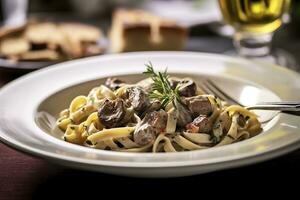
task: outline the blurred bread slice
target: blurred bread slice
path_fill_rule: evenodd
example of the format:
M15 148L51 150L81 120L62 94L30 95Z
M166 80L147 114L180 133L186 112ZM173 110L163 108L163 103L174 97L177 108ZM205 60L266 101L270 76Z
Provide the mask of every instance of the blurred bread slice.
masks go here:
M26 52L29 51L30 47L30 43L24 37L20 36L9 36L11 37L6 37L1 39L0 44L0 54L4 56L15 56Z
M26 52L22 54L19 55L19 59L22 60L28 60L32 61L37 60L43 60L52 61L59 60L60 58L60 56L58 52L54 50L44 49L46 50L39 50Z
M47 44L48 49L55 49L57 48L63 43L64 39L63 35L60 32L57 25L53 23L49 22L44 22L42 23L34 23L29 25L26 29L24 34L25 36L31 43L36 44Z
M180 50L184 47L187 37L188 31L185 27L178 25L175 21L163 18L141 10L129 10L119 9L114 12L113 17L112 26L110 34L111 44L111 48L112 52L140 51L149 50Z
M77 23L61 23L59 26L61 31L69 38L72 40L76 40L86 42L96 42L102 37L102 33L101 30L96 27L89 25Z
M75 23L63 23L59 25L60 32L61 31L64 36L64 42L62 45L62 49L66 52L69 57L73 58L77 58L85 56L94 55L102 53L102 50L97 43L101 38L102 34L101 30L93 26L83 24ZM90 44L91 48L87 48Z
M2 27L0 30L0 56L16 61L19 60L63 60L83 57L88 56L101 54L105 50L98 43L102 37L102 33L100 29L96 27L78 23L65 23L43 22L30 22L25 26L12 28Z
M4 37L10 36L22 33L25 30L26 26L27 25L22 25L24 26L8 27L1 27L0 32L0 39L2 39Z
M159 26L159 36L158 42L155 43L155 50L182 50L185 46L185 45L187 38L187 29L183 28L179 26L166 24L163 24Z

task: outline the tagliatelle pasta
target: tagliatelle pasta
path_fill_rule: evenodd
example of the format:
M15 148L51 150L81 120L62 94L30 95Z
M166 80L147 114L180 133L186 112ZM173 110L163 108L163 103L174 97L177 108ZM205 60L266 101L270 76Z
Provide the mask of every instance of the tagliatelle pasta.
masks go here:
M62 110L56 124L58 128L64 132L63 139L68 142L86 146L92 148L117 151L134 152L172 152L198 150L234 143L254 136L261 132L261 125L254 113L240 106L234 105L228 105L212 95L208 94L203 94L202 90L190 79L181 79L169 77L166 74L150 71L153 75L152 80L142 81L135 84L128 84L118 79L108 79L105 85L93 88L87 96L77 96L70 104L69 108Z

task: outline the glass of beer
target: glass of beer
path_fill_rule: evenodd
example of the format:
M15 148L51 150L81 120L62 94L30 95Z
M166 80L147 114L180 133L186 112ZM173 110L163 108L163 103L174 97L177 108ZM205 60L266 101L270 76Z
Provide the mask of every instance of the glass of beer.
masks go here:
M272 61L278 64L288 65L290 56L282 55L278 52L271 54L271 43L273 34L282 24L282 17L287 11L291 0L219 0L219 4L225 21L235 29L234 40L234 45L236 48L238 55L249 58L272 58ZM281 61L285 60L285 63Z

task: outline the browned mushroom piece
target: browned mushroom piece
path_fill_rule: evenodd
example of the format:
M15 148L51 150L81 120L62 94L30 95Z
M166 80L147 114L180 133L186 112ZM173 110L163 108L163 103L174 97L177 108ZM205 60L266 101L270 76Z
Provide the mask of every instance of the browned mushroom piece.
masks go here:
M188 132L197 133L208 133L212 130L213 124L210 119L206 116L200 115L200 116L194 119L193 122L186 125L186 128Z
M160 110L162 107L161 102L159 100L155 100L151 99L150 102L150 104L147 108L147 109L142 112L139 116L142 118L148 113L151 112Z
M105 83L105 86L111 89L112 90L116 90L122 86L122 85L126 82L117 78L110 78L112 77L108 78L107 79Z
M155 129L156 133L159 133L164 132L167 124L167 120L168 116L166 112L167 111L161 110L157 111L154 111L148 114L144 117L143 121L149 123Z
M191 97L185 98L183 100L192 114L193 117L196 117L200 115L204 115L208 116L212 113L213 109L210 102L208 98L204 96L195 96Z
M115 100L110 100L106 99L100 107L98 111L98 117L102 125L103 124L105 127L106 128L110 128L122 126L128 122L128 119L125 119L126 114L127 110L125 103L122 99L119 98Z
M182 79L175 77L171 77L167 80L169 80L171 88L174 90L180 82Z
M153 84L153 80L151 78L148 78L144 79L140 81L136 84L137 86L142 88L146 93L149 93L152 89Z
M185 78L181 79L176 77L170 77L169 80L171 88L174 89L177 87L178 87L178 91L180 96L188 97L195 96L197 91L197 86L195 82L191 79L189 78Z
M177 88L178 86L178 91L180 96L188 97L195 96L197 91L197 87L195 82L191 79L186 78L184 79L183 79L178 83Z
M144 111L149 107L150 103L149 97L148 96L144 90L141 87L137 86L133 86L127 88L122 98L124 98L124 99L128 105L132 106L135 111L139 114Z
M134 133L134 140L137 144L142 146L150 143L154 141L156 137L159 133L165 132L166 127L167 123L167 114L164 110L160 110L158 111L154 111L146 114L146 115L143 119L137 126Z
M150 125L146 123L147 124L142 124L142 125L138 127L134 133L134 140L138 145L143 146L148 144L154 141L156 137L156 133L153 127Z
M177 114L176 115L177 121L177 125L180 127L184 127L189 123L193 121L191 112L190 112L186 106L186 105L183 104L176 100L174 101L175 105Z

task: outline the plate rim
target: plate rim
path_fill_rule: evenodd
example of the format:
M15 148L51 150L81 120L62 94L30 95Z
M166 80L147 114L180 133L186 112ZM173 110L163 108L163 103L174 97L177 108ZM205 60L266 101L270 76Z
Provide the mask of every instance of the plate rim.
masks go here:
M100 166L111 167L124 168L137 168L135 169L144 168L151 168L155 169L160 168L179 168L183 167L206 166L211 166L221 164L225 164L232 163L230 166L224 167L224 169L253 164L273 159L294 151L300 148L300 142L296 141L286 146L281 147L270 151L257 154L240 158L226 160L217 162L205 163L184 163L178 164L178 162L168 162L168 166L162 166L160 162L155 163L155 165L151 165L153 164L152 162L150 167L148 163L141 164L141 163L132 162L135 164L130 165L131 162L120 162L127 165L123 165L115 164L119 162L113 162L109 161L106 163L101 164L97 163L83 162L77 160L65 158L57 156L46 155L46 154L36 152L26 148L22 148L20 145L16 145L13 143L5 139L0 136L0 141L5 145L13 149L26 154L34 157L56 162L59 161L75 164L93 165ZM243 160L243 164L238 163ZM169 163L175 163L170 165Z
M74 63L83 62L83 63L87 60L93 59L97 59L100 57L104 57L107 59L112 59L115 57L123 56L142 55L155 55L160 54L164 55L177 54L193 55L200 56L211 56L218 57L224 59L232 59L237 62L241 62L241 61L249 63L250 61L244 59L234 58L229 57L222 55L209 53L187 52L137 52L132 53L127 53L111 55L107 55L95 56L81 59L74 61L69 61L62 63L56 64L26 75L15 80L3 86L0 90L0 96L2 95L3 91L7 90L15 84L15 83L20 82L25 79L32 76L33 74L37 74L43 72L45 73L47 70L51 70L57 67L62 67L59 65L65 65ZM80 161L72 159L68 159L57 156L52 157L48 155L31 150L28 148L20 147L23 145L16 145L3 137L2 132L0 132L0 140L6 144L22 151L23 150L30 154L34 152L38 156L62 160L71 162L82 163L82 160ZM277 155L282 155L279 153L288 147L292 148L288 152L300 147L300 143L298 144L291 143L291 144L282 147L274 150L254 155L252 156L257 157L263 156L267 154L271 154L273 152L278 152ZM135 161L133 166L123 165L127 162L120 161L122 162L115 161L118 163L123 163L121 164L111 165L109 166L129 167L150 167L148 166L139 165ZM163 162L164 165L172 163L176 164L173 167L187 166L202 165L206 164L200 164L196 163L192 164L187 162L186 165L178 165L178 162L173 162L167 161L169 162ZM208 163L209 164L215 164L225 162L229 162L238 160L252 158L247 156L242 158L231 159L223 161ZM159 165L155 167L172 167L171 165L163 166ZM96 164L91 162L85 162L85 164ZM291 71L285 68L290 73ZM144 165L149 165L148 162ZM106 162L105 166L109 165ZM155 162L158 164L161 162ZM296 73L299 77L300 75ZM152 163L154 162L149 162Z

